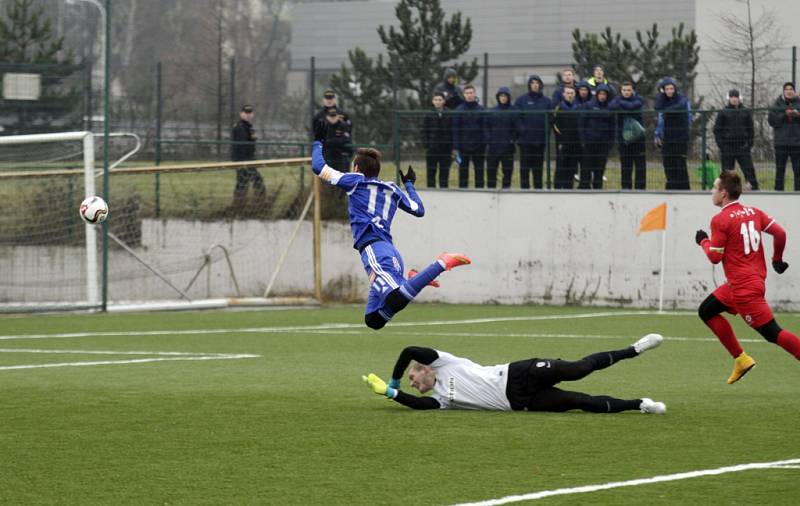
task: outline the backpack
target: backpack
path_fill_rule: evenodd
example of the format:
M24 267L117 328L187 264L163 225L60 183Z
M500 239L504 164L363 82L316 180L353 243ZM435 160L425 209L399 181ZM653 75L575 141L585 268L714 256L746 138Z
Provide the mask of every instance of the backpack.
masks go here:
M645 137L645 128L640 122L635 119L630 117L625 117L623 123L622 138L625 144L629 144L640 140Z

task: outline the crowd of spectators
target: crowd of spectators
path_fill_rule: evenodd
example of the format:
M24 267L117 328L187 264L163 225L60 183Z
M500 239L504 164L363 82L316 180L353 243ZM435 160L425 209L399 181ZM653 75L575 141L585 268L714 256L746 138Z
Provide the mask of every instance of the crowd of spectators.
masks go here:
M452 160L458 165L458 188L469 187L470 166L474 173L474 186L494 188L498 186L498 169L502 169L501 188L510 188L514 167L514 156L519 148L520 188L543 188L543 165L550 136L555 135L556 147L553 189L603 189L609 152L616 146L620 159L622 189L645 189L647 176L645 101L636 91L633 83L626 81L617 86L605 77L603 66L597 65L588 79L577 80L573 69L563 69L560 83L550 96L545 94L543 79L536 75L529 76L526 93L513 99L509 87L501 86L495 95L496 106L487 108L480 104L473 84L458 88L456 70L446 69L443 82L435 87L432 96L433 109L422 120L421 139L426 155L428 187L447 188ZM658 91L653 101L654 145L660 151L667 190L690 190L688 158L693 116L690 102L673 78L665 77L658 85ZM716 116L713 132L720 151L722 170L734 170L737 161L751 191L760 189L752 161L753 133L753 112L743 105L737 89L728 92L727 104ZM796 191L800 190L800 99L796 96L794 83L787 81L769 113L769 123L774 131L775 166L775 190L784 190L786 163L791 160Z

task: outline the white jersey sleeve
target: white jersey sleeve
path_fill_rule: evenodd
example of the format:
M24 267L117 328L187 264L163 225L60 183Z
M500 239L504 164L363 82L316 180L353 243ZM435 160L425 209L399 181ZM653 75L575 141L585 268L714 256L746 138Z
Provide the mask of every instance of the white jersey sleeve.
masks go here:
M510 410L511 406L506 394L506 388L508 377L508 363L492 366L482 366L467 359L455 356L449 353L436 350L440 357L429 365L436 370L436 379L433 396L440 404L442 409Z

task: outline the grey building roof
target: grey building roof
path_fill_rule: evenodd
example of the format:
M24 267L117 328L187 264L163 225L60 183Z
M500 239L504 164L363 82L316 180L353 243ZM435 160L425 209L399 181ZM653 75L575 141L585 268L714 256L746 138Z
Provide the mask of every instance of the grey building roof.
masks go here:
M571 33L576 27L586 32L600 32L608 26L633 40L635 30L647 30L657 21L664 41L672 28L683 22L688 30L695 27L695 0L623 0L606 2L581 0L442 0L442 6L448 16L458 11L471 20L473 32L470 54L476 56L488 51L493 65L524 65L534 63L554 66L571 60ZM396 0L366 0L347 2L308 2L295 4L292 10L291 68L296 69L308 68L311 55L315 57L318 68L336 68L347 59L347 51L357 46L373 56L384 50L376 31L380 24L388 26L397 22L394 13Z

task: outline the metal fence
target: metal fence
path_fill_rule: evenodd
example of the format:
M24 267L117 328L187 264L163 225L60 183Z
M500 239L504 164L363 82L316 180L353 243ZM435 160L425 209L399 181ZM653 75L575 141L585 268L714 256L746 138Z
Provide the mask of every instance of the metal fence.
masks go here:
M751 110L753 119L753 137L736 137L738 133L716 128L719 110L702 110L681 114L692 119L690 128L682 132L667 127L660 140L655 136L660 114L653 110L640 111L641 132L633 136L626 132L626 119L631 115L616 111L545 111L517 112L486 111L477 113L447 112L437 121L429 121L438 115L430 111L396 111L394 117L394 162L397 167L414 166L420 175L420 186L459 188L515 188L637 190L707 190L722 168L727 168L732 158L736 169L742 171L751 188L765 190L798 189L800 165L796 171L776 172L773 129L768 122L769 109Z

